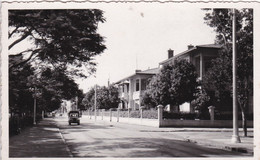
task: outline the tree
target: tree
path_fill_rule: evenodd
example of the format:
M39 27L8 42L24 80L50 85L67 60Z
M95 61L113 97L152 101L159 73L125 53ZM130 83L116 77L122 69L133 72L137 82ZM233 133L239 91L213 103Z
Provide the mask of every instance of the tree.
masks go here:
M78 84L75 83L71 78L66 75L65 75L63 71L56 70L52 70L48 68L47 68L41 72L35 77L35 75L29 76L27 79L27 86L31 88L35 87L41 94L38 101L39 101L38 106L43 108L41 109L51 111L58 109L61 105L63 99L66 100L70 100L75 97L80 95L80 91L81 92L78 88Z
M119 96L118 89L117 87L110 85L112 86L106 87L105 86L100 88L97 92L97 106L99 109L103 109L118 108L118 107L120 100L118 96Z
M27 85L27 77L34 75L34 71L33 67L29 64L26 64L23 68L19 67L15 68L12 72L9 72L9 108L10 112L17 111L23 112L27 111L28 112L32 112L33 110L33 97L31 92L30 91L28 86Z
M146 107L149 108L155 108L156 107L156 103L152 97L151 92L151 90L147 88L144 92L143 97L142 95L141 105Z
M237 62L238 68L237 79L238 89L237 87L238 95L238 102L241 110L243 123L244 136L247 136L247 127L246 123L247 119L247 114L249 103L249 99L253 92L253 9L242 9L240 10L236 10L236 18L237 42ZM231 67L222 67L227 65L231 66L231 53L230 46L232 43L232 13L230 9L214 9L212 10L208 10L204 19L209 26L214 28L217 34L216 38L216 42L220 44L224 45L223 53L219 55L221 56L214 62L215 69L212 69L211 72L212 73L218 70L224 70L221 72L232 73ZM232 86L232 79L231 74L225 74L225 76L222 80L228 85L226 86ZM220 78L223 74L215 74L214 76L210 76L207 80L208 82L212 80ZM211 86L217 86L224 82L220 82L215 81ZM226 92L231 92L230 87L226 87Z
M176 59L173 64L170 64L163 67L157 75L152 78L148 86L148 91L150 92L148 96L151 97L156 104L157 105L161 104L164 105L170 104L178 106L184 103L185 102L189 102L194 99L194 95L197 91L198 84L197 79L197 75L194 66L186 60Z
M231 45L230 47L223 46L223 48L219 53L219 57L213 60L212 61L212 66L203 77L202 85L203 87L209 95L212 103L215 104L217 110L222 111L231 111L232 109L232 93L231 95L232 89L232 49Z
M194 110L198 111L199 115L198 113L199 118L204 119L206 119L207 115L209 114L208 109L210 102L210 98L206 91L203 89L202 89L195 94L195 99L191 102L192 106L195 106Z
M83 108L88 109L94 109L94 99L95 89L93 86L85 95L82 101L82 103L85 107Z
M112 85L108 86L110 87L102 86L103 87L97 86L96 89L96 95L97 109L104 109L117 108L120 101L119 96L118 98L119 93L118 92L118 88ZM90 108L94 109L95 92L95 88L93 86L86 94L83 100L83 102L86 107L86 108Z
M105 49L104 38L97 33L98 24L104 22L103 11L95 9L89 9L87 10L9 10L9 39L10 43L9 48L9 81L10 107L18 109L22 111L26 111L26 107L30 106L28 109L32 110L33 102L32 100L35 93L32 89L36 89L39 93L37 98L38 108L51 111L57 109L60 105L63 99L68 100L78 96L81 103L83 93L78 87L73 78L77 77L84 77L95 72L96 63L93 61L95 56L101 54ZM20 46L26 42L26 48ZM87 68L87 73L84 69L82 73L81 68Z
M56 68L61 68L68 73L79 76L87 76L75 69L72 71L70 70L72 66L79 67L83 66L89 69L89 73L94 72L96 63L93 61L93 57L103 52L106 47L103 43L105 39L97 33L98 22L104 22L103 11L96 9L89 9L87 10L9 10L9 38L11 42L9 46L10 53L9 58L9 69L16 67L32 61L38 60L46 65L50 65ZM26 40L31 43L31 47L17 53L11 53L11 49L18 44Z

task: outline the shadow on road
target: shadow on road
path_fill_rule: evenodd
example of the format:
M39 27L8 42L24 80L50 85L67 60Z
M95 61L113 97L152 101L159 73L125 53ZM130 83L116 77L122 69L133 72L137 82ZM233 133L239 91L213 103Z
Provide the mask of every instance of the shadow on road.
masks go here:
M48 120L44 120L42 123L37 126L25 129L21 134L13 136L9 138L9 157L69 157L69 154L67 150L66 151L66 146L62 140L57 127L54 122Z
M124 139L120 138L109 139L101 138L91 143L70 143L70 147L72 147L76 150L73 151L82 150L84 149L84 155L81 153L74 152L74 157L134 157L215 157L213 156L220 157L218 156L224 157L228 157L236 155L239 156L241 154L218 149L202 147L193 143L186 142L178 140L163 139L151 138L128 138Z

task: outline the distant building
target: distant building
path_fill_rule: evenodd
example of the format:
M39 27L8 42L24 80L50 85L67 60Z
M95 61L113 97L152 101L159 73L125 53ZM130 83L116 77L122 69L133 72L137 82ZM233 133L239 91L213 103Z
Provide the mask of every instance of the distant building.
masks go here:
M145 90L148 83L148 79L155 75L159 72L159 68L152 68L154 69L143 70L145 71L138 70L132 75L129 76L115 83L116 84L118 85L119 89L119 97L121 101L119 105L119 108L124 109L130 108L135 110L139 108L141 104L142 96Z

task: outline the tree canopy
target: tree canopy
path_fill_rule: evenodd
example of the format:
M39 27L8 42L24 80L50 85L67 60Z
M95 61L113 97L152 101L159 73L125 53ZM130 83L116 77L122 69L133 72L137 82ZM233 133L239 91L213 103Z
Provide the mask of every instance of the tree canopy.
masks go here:
M161 104L164 105L172 104L177 106L182 104L185 102L189 102L194 99L194 94L197 90L198 84L197 79L197 75L194 66L186 60L176 59L173 64L169 64L165 66L160 70L159 74L155 75L151 80L148 86L148 89L144 96L143 103L148 103L149 105L154 103L157 105Z
M216 39L216 43L223 44L223 49L217 59L213 61L213 66L206 75L204 83L207 89L214 88L218 92L220 96L224 96L229 94L229 97L231 97L232 75L232 35L232 18L233 14L231 9L208 9L204 19L209 26L214 28L217 34ZM253 93L253 9L241 9L236 11L236 26L237 34L236 32L237 40L236 39L237 47L237 82L238 100L240 108L242 113L243 121L243 126L246 134L246 115L249 105L249 100ZM222 95L221 93L227 93Z
M93 61L93 57L103 52L106 47L103 43L105 39L97 33L98 25L99 22L104 22L103 11L96 9L86 10L9 10L9 37L12 41L9 47L9 51L16 45L25 40L31 43L31 48L27 48L17 53L13 53L9 55L10 61L9 69L28 62L35 58L41 62L51 65L56 68L66 68L72 66L80 67L83 65L89 69L89 73L94 72L96 63ZM74 75L84 76L84 74L75 71L71 72Z
M106 48L104 44L104 37L97 33L98 24L105 22L103 15L103 11L96 9L87 9L85 10L9 10L9 39L10 43L9 48L9 83L10 105L10 109L17 109L21 111L27 111L32 110L33 102L33 98L37 99L38 108L45 110L52 111L60 107L62 100L70 100L77 96L81 102L83 98L83 94L75 82L76 77L86 77L94 73L96 68L95 56L101 54Z
M103 87L97 86L96 89L96 95L97 109L103 109L118 108L118 105L120 100L118 96L119 96L118 88L112 85L108 86L110 87L102 86ZM93 86L86 94L84 98L82 103L89 109L94 109L95 93L95 89Z

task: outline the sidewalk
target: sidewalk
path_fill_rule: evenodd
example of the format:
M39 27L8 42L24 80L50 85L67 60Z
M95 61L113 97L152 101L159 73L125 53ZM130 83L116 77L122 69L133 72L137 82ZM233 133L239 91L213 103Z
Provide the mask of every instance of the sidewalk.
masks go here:
M242 136L243 132L241 128L239 129L239 133L241 141L241 143L233 143L232 144L231 139L233 132L232 128L172 128L174 127L166 128L160 128L152 127L137 125L130 124L117 122L110 122L102 120L98 120L95 122L100 123L109 123L115 126L121 127L119 126L124 125L129 125L141 128L141 131L152 132L168 132L177 138L180 139L193 143L196 143L200 145L222 149L238 152L247 153L250 155L253 155L254 147L254 139L253 137L254 133L252 128L248 128L248 137L246 137ZM83 118L86 119L90 120L94 122L94 118L90 119L86 117Z
M62 157L71 157L71 154L68 149L62 136L59 131L59 128L54 124L56 123L52 121L48 118L44 119L40 123L33 127L29 127L22 131L21 134L10 137L9 142L9 157Z
M231 141L232 133L233 135L232 129L223 129L219 128L215 129L207 128L194 128L196 129L190 128L185 128L183 129L176 129L174 133L178 133L181 137L187 141L205 146L214 147L219 149L223 149L238 152L244 153L248 153L249 155L253 155L254 149L254 141L253 134L254 134L252 129L248 129L248 137L241 136L243 135L242 129L241 128L239 133L241 142L242 143L232 143Z

